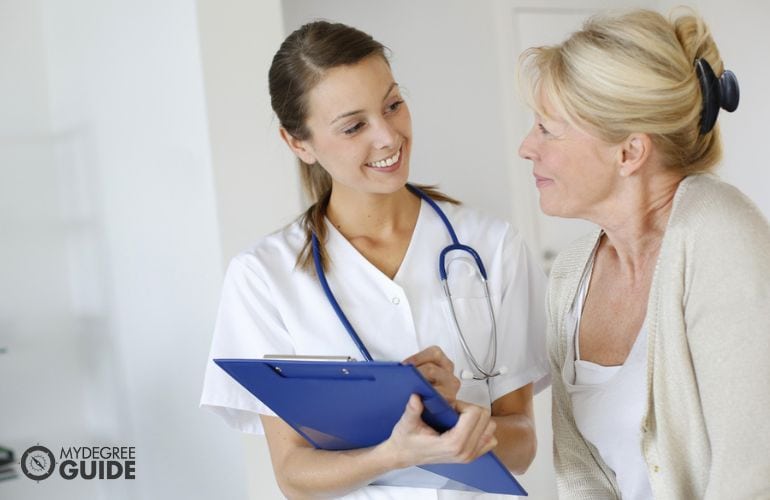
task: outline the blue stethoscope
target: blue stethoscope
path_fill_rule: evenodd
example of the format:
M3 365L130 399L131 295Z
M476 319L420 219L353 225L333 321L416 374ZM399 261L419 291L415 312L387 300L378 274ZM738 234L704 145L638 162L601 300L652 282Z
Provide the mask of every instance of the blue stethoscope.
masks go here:
M485 380L505 373L505 367L496 370L497 350L497 328L487 280L487 274L481 258L472 247L460 243L454 230L446 215L432 198L421 190L407 183L407 188L427 203L442 220L453 242L441 251L439 257L439 275L459 340L466 356L476 373L464 369L461 375L463 379ZM470 254L476 263L478 274L483 284L491 323L491 340L493 351L492 363L490 368L483 368L473 354L460 327L455 311L451 293L447 281L447 272L445 262L446 255L453 251L461 251ZM312 251L317 275L327 298L339 319L365 360L372 361L372 357L341 308L329 286L321 262L318 238L313 233L312 238Z

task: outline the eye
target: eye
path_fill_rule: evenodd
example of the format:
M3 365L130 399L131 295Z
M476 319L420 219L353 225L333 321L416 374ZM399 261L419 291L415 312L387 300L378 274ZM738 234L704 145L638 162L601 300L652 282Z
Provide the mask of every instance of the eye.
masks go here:
M364 125L364 122L359 122L348 128L343 129L343 133L346 135L352 135L359 131Z
M394 113L398 111L404 102L403 100L397 100L390 104L386 107L386 113Z
M544 126L542 123L538 123L538 127L541 133L545 135L549 135L550 133Z

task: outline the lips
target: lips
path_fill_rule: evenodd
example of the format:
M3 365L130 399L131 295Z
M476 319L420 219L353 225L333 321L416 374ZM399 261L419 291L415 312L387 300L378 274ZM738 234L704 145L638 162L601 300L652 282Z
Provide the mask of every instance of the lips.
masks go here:
M543 187L547 186L553 183L553 179L541 176L537 174L533 173L533 175L535 178L536 187L540 188Z
M394 154L386 158L372 162L366 163L365 166L378 172L384 172L382 173L392 172L398 169L402 162L402 145Z
M391 166L397 162L400 158L401 151L400 148L393 155L387 158L373 162L367 163L367 166L378 168L386 168Z

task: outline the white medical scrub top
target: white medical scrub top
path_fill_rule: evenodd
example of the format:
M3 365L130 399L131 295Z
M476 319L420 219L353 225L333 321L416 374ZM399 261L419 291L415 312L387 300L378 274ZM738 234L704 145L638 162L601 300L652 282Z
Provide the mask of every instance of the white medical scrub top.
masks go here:
M297 222L260 240L254 247L236 256L227 269L200 403L220 415L229 425L244 432L263 434L259 414L274 415L270 410L211 361L216 358L260 358L267 354L346 355L358 359L362 357L329 303L315 274L295 268L296 258L304 242L304 232ZM430 346L438 344L455 364L456 375L473 368L463 352L438 275L439 252L452 242L446 228L434 210L423 200L414 232L402 264L392 280L364 258L327 220L328 236L326 246L330 261L326 279L344 312L375 360L400 361ZM506 367L506 373L486 381L464 380L456 398L487 407L495 400L533 381L537 391L547 385L549 369L545 344L544 275L517 232L509 224L466 207L440 202L461 243L470 245L479 253L487 270L490 292L497 323L498 341L497 368ZM475 262L466 252L449 252L446 264L457 317L473 353L483 366L492 353L489 315L482 284L477 275ZM510 498L503 496L444 490L369 485L344 498L442 498Z

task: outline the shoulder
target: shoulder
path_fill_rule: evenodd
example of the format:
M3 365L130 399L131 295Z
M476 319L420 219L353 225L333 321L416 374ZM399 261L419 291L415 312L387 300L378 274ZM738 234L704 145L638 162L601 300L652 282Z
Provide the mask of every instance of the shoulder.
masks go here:
M700 174L687 177L681 183L676 195L667 232L673 236L693 243L708 244L717 244L723 248L736 243L735 239L750 240L766 248L770 241L770 225L756 205L737 188L710 174Z
M601 230L597 229L581 237L569 244L569 246L558 255L553 263L550 274L552 280L562 280L570 277L582 271L595 246Z
M287 226L260 238L252 245L238 254L232 259L228 268L228 274L237 273L263 277L268 280L270 276L290 273L294 270L297 257L305 241L304 233L298 221L294 221Z
M460 241L477 241L481 240L501 242L507 237L515 237L519 235L518 231L507 221L478 209L462 204L454 204L447 202L436 202L444 212L455 230Z

